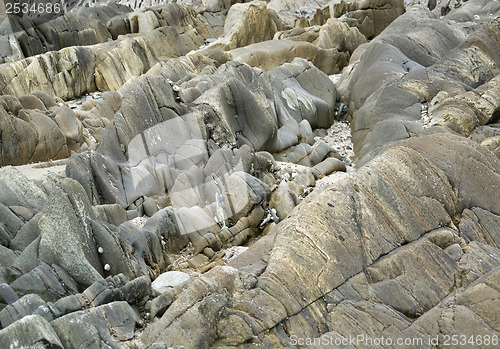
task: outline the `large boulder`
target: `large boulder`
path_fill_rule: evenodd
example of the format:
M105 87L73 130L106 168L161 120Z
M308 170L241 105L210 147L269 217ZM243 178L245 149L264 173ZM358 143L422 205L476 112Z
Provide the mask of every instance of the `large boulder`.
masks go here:
M340 72L343 67L347 64L349 57L347 53L338 50L334 48L323 48L307 42L284 40L270 40L231 50L230 52L234 60L243 62L266 71L279 66L287 62L291 62L297 57L310 61L317 67L327 74L335 74Z
M81 286L87 286L97 280L102 278L103 268L100 261L94 239L91 226L92 212L90 203L83 189L76 181L69 179L63 179L49 178L43 183L48 193L48 202L44 209L39 222L40 229L39 258L47 264L57 264L64 268Z
M273 10L267 8L266 2L262 1L252 1L252 2L240 4L234 4L230 9L227 15L224 26L224 34L215 42L211 44L211 47L229 50L255 43L272 39L276 32L282 29L282 24L280 19Z
M48 322L41 315L32 315L25 317L12 325L0 331L0 338L2 338L3 342L13 347L35 347L40 346L42 347L47 346L58 349L64 347L60 339L57 334Z
M245 342L260 344L276 342L286 345L295 338L344 338L350 334L427 337L436 334L434 327L427 326L430 314L453 311L454 305L446 300L460 299L465 311L480 308L473 295L479 288L471 283L479 276L494 272L500 265L498 250L494 244L462 239L452 222L460 219L460 212L467 207L482 206L498 218L498 204L479 193L471 200L471 193L480 187L491 191L497 182L500 163L490 152L478 145L461 137L434 135L400 142L347 178L311 194L278 227L263 274L250 275L242 270L260 270L245 267L255 259L254 250L263 250L259 243L248 249L249 255L238 273L230 269L215 269L203 276L204 282L188 282L185 291L172 291L170 305L157 322L147 328L141 340L147 345L159 340L172 345L181 339L175 335L177 328L190 328L207 291L214 297L204 316L217 324L216 330L190 332L189 342L208 347L212 343L237 346ZM481 321L487 321L495 329L498 325L493 308L481 307L473 324L482 332ZM487 174L481 178L461 175L472 171L478 163ZM440 327L438 334L448 335L457 332L452 322L446 320L449 326ZM484 227L492 231L494 220L481 220ZM463 162L450 158L445 149L452 150ZM469 152L475 153L475 161L463 161L470 158ZM281 333L281 324L287 328L287 335ZM450 163L459 164L458 168L450 169ZM226 283L228 278L235 281L235 285ZM494 292L492 304L499 300ZM225 288L223 294L214 285ZM453 191L450 182L457 186ZM218 283L210 282L215 277Z
M396 20L376 39L356 51L339 85L339 90L349 107L349 111L353 118L352 124L354 149L360 164L365 162L371 158L370 152L389 142L420 134L456 131L468 136L477 121L481 125L489 121L489 114L496 106L496 102L487 97L478 98L476 93L466 92L477 87L478 92L495 88L495 80L483 87L479 87L494 78L499 73L498 56L492 48L497 46L498 24L494 22L483 26L467 38L468 33L462 26L447 24L437 19L427 10L415 7ZM476 116L457 110L458 103L464 104L464 100L471 104L471 108ZM485 46L479 38L484 36L489 38L483 41L490 43ZM475 109L484 109L485 115L481 116ZM450 95L457 95L451 100L446 99ZM429 127L433 125L446 127Z
M0 89L3 94L8 94L19 96L40 90L45 92L54 97L57 96L61 98L70 98L81 95L86 92L90 92L95 91L94 73L95 59L94 54L90 48L86 47L70 47L55 51L49 52L42 55L26 58L22 60L0 66ZM69 80L73 83L68 84Z

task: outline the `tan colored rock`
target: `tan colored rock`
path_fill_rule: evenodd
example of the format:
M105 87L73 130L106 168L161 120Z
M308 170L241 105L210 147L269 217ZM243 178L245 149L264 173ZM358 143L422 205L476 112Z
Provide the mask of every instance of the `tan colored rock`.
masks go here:
M495 136L485 139L482 143L481 141L481 145L486 147L500 157L500 136Z
M494 113L500 106L500 75L497 76L473 90L456 95L446 96L443 100L439 94L431 101L429 111L430 125L446 126L459 133L465 136L469 136L472 131L476 126L485 124L493 121Z
M349 0L342 0L333 4L333 17L341 17L348 21L354 20L352 24L359 29L359 30L366 38L371 39L381 33L392 21L405 12L404 0L365 0L361 1Z
M327 74L331 74L338 73L347 63L349 58L348 54L344 52L340 52L336 49L324 49L308 42L285 40L270 40L231 50L230 53L234 60L244 62L252 66L268 71L287 62L292 62L294 58L298 57L311 61L314 65Z
M95 76L95 82L98 89L106 91L119 89L125 82L133 77L138 76L146 72L163 58L181 56L198 47L203 44L203 39L196 33L195 29L188 30L184 33L180 34L172 27L162 27L143 35L137 35L124 37L116 41L95 46L94 51L96 55Z
M221 48L225 50L231 50L240 47L246 46L255 43L272 39L276 32L282 29L282 24L279 18L274 11L267 8L267 3L263 1L255 1L253 2L233 5L228 12L224 26L224 35L211 45L212 48Z
M321 27L318 39L316 43L319 47L327 49L335 48L339 51L346 51L351 54L356 48L367 41L365 37L357 28L348 26L346 23L334 18L329 18L326 24Z
M24 95L39 90L43 91L53 97L68 98L81 95L86 92L90 92L95 91L94 78L94 55L91 49L87 47L71 47L56 51L50 52L43 55L27 58L13 63L0 65L0 93L18 96Z
M485 173L481 185L492 190L498 181L493 172L500 171L500 164L491 153L474 143L457 136L437 135L411 139L393 147L346 179L314 192L274 228L275 236L260 241L237 258L233 264L241 271L232 275L236 291L227 282L229 270L216 268L203 275L203 282L186 285L187 289L177 295L161 319L147 329L142 339L146 345L158 340L172 341L176 329L188 326L207 292L220 295L224 301L203 316L222 316L216 319L218 328L217 335L197 333L189 339L197 343L217 341L212 345L252 343L288 343L292 335L301 338L347 338L349 334L391 338L423 338L455 334L459 332L498 335L498 317L495 312L498 299L497 271L500 266L500 254L496 246L463 239L456 229L440 227L450 225L463 208L478 204L467 199L479 179L475 176L460 176L479 165ZM449 161L457 164L442 147L464 158L472 157L469 152L476 152L475 163L461 161L459 167L450 171ZM500 208L480 193L483 206L496 213ZM287 326L287 335L280 335L280 326ZM471 319L470 329L465 328L465 316ZM490 221L482 220L486 227L495 229ZM213 285L226 288L222 294ZM459 191L451 190L451 182ZM208 282L216 277L219 282Z
M315 25L323 25L331 15L331 7L328 1L322 0L271 0L268 5L268 8L276 11L281 18L286 24L287 26L295 28L303 28Z

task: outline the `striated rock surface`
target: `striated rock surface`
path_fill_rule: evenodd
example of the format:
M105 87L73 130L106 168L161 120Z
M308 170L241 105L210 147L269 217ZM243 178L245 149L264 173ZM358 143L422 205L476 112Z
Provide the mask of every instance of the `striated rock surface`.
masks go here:
M416 348L446 347L453 337L465 338L469 347L497 347L500 330L500 200L499 23L496 2L482 1L255 1L244 3L224 1L163 2L148 0L104 5L87 1L66 2L64 14L51 17L1 17L0 116L0 343L6 347L97 348L369 348L383 336L382 348L400 348L405 338Z

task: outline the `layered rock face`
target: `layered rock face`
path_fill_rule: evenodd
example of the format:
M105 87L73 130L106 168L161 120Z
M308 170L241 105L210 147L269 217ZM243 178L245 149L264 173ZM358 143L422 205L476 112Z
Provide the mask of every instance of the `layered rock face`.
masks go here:
M1 24L11 26L0 41L8 43L0 69L0 342L9 347L94 348L371 348L375 340L380 348L399 348L409 341L414 348L461 347L450 339L459 338L472 347L497 347L500 328L497 307L500 301L500 100L498 96L500 69L500 12L491 1L471 0L464 2L414 1L274 1L244 3L209 1L167 3L154 1L87 6L90 2L67 3L66 13L43 23L35 18L6 18ZM328 141L342 117L351 123L355 165ZM342 72L339 83L330 75Z

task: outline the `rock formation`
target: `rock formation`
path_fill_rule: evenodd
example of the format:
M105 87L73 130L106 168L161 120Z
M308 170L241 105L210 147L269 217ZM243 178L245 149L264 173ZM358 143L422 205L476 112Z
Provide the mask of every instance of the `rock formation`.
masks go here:
M485 0L453 1L342 1L202 1L131 1L103 4L86 1L68 2L62 14L41 19L8 15L0 18L0 167L0 343L8 347L215 348L365 348L384 337L381 348L398 348L406 338L416 348L436 348L458 338L471 347L497 347L500 326L497 309L500 299L500 100L498 94L500 82L500 6ZM351 126L354 155L350 158L350 145L337 142L347 121Z

